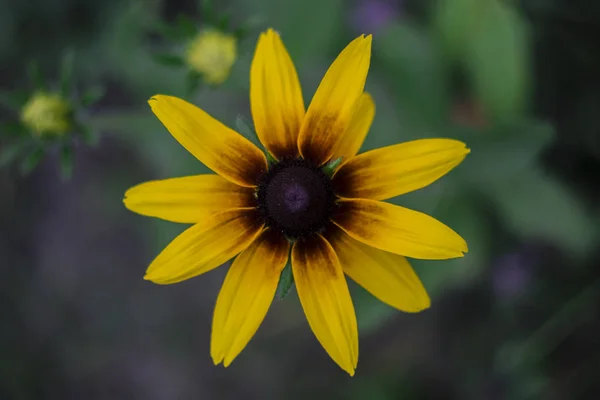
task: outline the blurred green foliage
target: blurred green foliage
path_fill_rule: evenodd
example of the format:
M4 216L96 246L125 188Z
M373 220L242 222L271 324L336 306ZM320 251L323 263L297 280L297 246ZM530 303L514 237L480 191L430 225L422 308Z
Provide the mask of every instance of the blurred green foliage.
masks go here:
M280 365L298 363L301 369L287 368L286 384L275 396L329 395L333 398L372 399L484 398L529 399L552 398L548 358L578 326L565 320L587 321L588 304L597 304L598 285L584 277L598 242L598 220L568 182L555 176L541 161L543 153L557 141L557 125L535 112L536 74L535 61L534 42L544 25L527 13L526 2L493 0L379 1L390 5L389 18L379 17L374 35L372 65L366 88L376 100L377 114L363 150L426 137L446 137L464 140L473 151L457 169L429 187L391 201L432 215L458 231L469 243L469 253L462 259L437 262L415 260L413 264L432 296L433 309L419 316L403 315L376 300L361 288L351 284L360 329L362 358L356 377L350 383L324 367L312 369L313 359L329 362L307 352L311 361L304 364L302 340L313 340L299 311L294 290L276 308L279 312L264 343L252 341L246 358L224 372L236 384L270 356L276 363L262 373L275 374ZM72 77L90 89L81 99L86 106L103 96L97 82L106 85L106 94L89 116L89 125L131 152L117 163L119 173L92 184L102 186L101 194L93 195L98 208L106 207L113 219L107 226L110 233L123 228L117 220L125 215L116 194L139 181L209 172L171 138L146 105L146 100L157 92L185 97L190 85L185 71L171 68L182 61L170 53L161 54L157 64L152 35L158 25L175 26L190 32L190 18L202 12L194 1L122 0L80 2L76 0L36 0L28 2L0 1L0 69L7 72L0 78L2 92L16 92L26 84L25 65L38 58L43 74L60 77L60 58L65 48L73 48L77 57L62 76L63 83ZM263 21L242 40L231 78L219 88L205 88L190 96L193 102L255 142L248 103L248 74L257 33L269 25L279 31L298 70L307 104L333 57L354 37L363 32L371 13L356 15L364 4L376 1L310 0L284 2L276 0L230 0L216 3L216 9L238 27L250 21ZM519 252L531 242L542 242L565 257L549 257L586 285L564 285L555 269L522 290L530 294L523 308L540 312L524 324L516 323L518 308L494 293L495 266L505 253ZM140 227L130 232L144 239L143 260L149 260L183 228L160 221L144 222L131 218ZM74 154L62 147L58 162L65 174L96 179L98 174L72 168ZM199 319L209 325L210 311L201 316L183 311L176 316L184 327ZM0 166L7 165L22 149L1 147ZM440 369L446 375L429 385L417 372ZM175 335L161 345L167 354L188 339ZM34 148L21 168L32 169L40 160L41 152ZM38 379L34 370L28 378L16 378L2 366L0 383L14 379ZM536 9L555 10L560 1L539 1ZM302 339L273 327L286 324L289 330L306 331ZM591 109L583 124L592 124L594 99L581 100ZM4 135L11 131L9 114L1 114ZM122 266L134 269L141 280L145 264ZM208 365L208 355L186 353L184 357L199 358ZM7 398L17 398L20 386L15 383ZM429 386L439 386L441 398L429 393ZM121 259L120 249L114 249L113 261ZM133 165L142 165L147 171L130 170ZM452 380L453 393L443 391ZM257 393L274 395L261 386ZM82 222L103 226L96 219ZM496 380L506 389L494 390ZM522 268L533 269L533 260ZM92 335L80 340L98 340ZM278 336L284 345L276 347Z

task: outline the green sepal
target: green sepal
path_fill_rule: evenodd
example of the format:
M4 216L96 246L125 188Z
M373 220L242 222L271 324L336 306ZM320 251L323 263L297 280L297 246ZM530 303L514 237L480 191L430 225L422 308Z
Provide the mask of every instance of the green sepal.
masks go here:
M46 86L45 81L38 62L36 61L30 61L27 68L29 78L37 90L46 90Z
M99 140L98 136L94 130L89 126L83 124L79 126L79 132L82 139L84 143L90 146L95 146L98 144Z
M158 53L153 56L154 60L158 63L165 66L174 67L180 67L184 65L184 61L182 57L178 55L166 53Z
M19 167L20 173L25 176L31 173L38 165L41 161L44 156L45 152L44 148L42 146L38 145L29 153L21 163Z
M276 297L280 300L284 298L288 294L290 290L294 285L294 279L290 262L288 262L285 267L282 271L279 281L276 293Z
M197 33L198 29L194 20L186 15L182 14L178 16L176 24L177 29L182 38L190 38L194 37Z
M73 89L74 58L75 59L74 51L68 49L64 54L62 60L61 67L60 88L60 92L63 97L66 98L70 97Z
M201 75L195 71L189 69L186 79L186 96L189 97L198 91L202 85L203 81Z
M69 144L64 144L61 149L60 156L60 165L61 175L64 180L68 180L72 177L73 171L73 147Z
M215 17L213 5L211 0L200 0L199 2L200 16L201 20L205 23L211 25L215 25Z
M331 161L325 165L322 169L324 173L328 176L332 176L335 171L337 168L341 163L344 157L340 157L336 159Z
M230 14L226 13L225 12L219 19L217 23L217 28L226 33L229 29L230 21Z
M81 105L84 107L88 107L94 104L100 100L104 96L105 92L104 86L96 85L86 89L81 99Z

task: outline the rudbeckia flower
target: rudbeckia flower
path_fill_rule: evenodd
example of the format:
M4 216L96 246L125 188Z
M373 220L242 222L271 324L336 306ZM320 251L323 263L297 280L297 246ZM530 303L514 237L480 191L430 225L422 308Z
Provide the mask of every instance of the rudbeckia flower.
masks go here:
M152 110L178 142L217 174L201 175L144 183L127 191L124 201L129 210L175 222L195 224L170 243L149 266L145 279L160 284L176 283L207 272L234 258L217 300L212 324L211 355L215 364L229 365L249 342L263 320L274 297L280 276L289 258L299 298L312 331L332 359L350 375L354 374L358 358L357 322L345 275L357 282L382 301L402 311L417 312L429 307L430 301L426 291L405 257L424 259L445 259L462 257L467 248L465 241L449 227L427 215L382 201L429 185L460 163L469 151L462 142L448 139L422 139L358 154L376 112L372 97L363 90L370 62L371 36L360 36L346 47L327 71L307 110L295 68L278 34L270 29L260 36L251 66L250 83L251 110L258 137L268 152L269 158L251 142L198 108L178 98L158 94L149 101Z

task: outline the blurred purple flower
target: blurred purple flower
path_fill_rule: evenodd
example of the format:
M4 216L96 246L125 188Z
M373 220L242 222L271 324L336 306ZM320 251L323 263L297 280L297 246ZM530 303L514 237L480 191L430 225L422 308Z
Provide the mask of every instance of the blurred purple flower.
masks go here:
M352 12L351 24L354 28L362 33L371 33L378 32L393 20L399 16L400 12L400 6L401 0L359 0L357 5Z
M529 285L532 277L532 265L535 261L535 254L525 248L515 252L506 254L502 256L495 262L492 273L492 284L495 295L502 300L511 300L516 298L523 294Z

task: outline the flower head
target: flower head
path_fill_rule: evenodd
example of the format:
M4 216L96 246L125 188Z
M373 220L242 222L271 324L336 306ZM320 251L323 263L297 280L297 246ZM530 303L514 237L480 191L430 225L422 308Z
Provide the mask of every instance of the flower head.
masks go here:
M298 295L312 331L330 356L344 370L353 376L358 360L358 338L356 316L345 278L346 274L384 302L405 312L418 312L430 306L426 291L405 257L436 259L462 257L467 248L465 241L450 228L425 214L383 202L387 199L427 186L459 164L469 151L462 142L448 139L424 139L357 154L371 125L376 110L372 97L363 91L370 62L371 36L360 36L345 48L328 70L307 109L294 66L278 34L269 30L260 36L251 66L250 83L250 101L253 120L260 140L270 154L270 160L251 142L194 106L176 97L157 95L148 102L154 112L178 142L218 175L200 175L145 183L132 188L125 194L125 204L131 211L176 222L195 224L170 243L148 268L145 279L161 284L176 283L207 272L235 257L218 297L213 319L211 355L215 364L229 365L248 343L264 318L276 291L281 272L290 258Z
M186 61L191 69L203 75L206 82L212 84L219 84L225 81L228 77L237 56L237 41L234 35L215 30L207 30L200 33L189 43L186 54Z
M21 113L21 119L24 125L37 135L51 135L58 136L66 134L72 127L72 107L70 103L60 95L55 93L37 92L29 99L23 107Z

